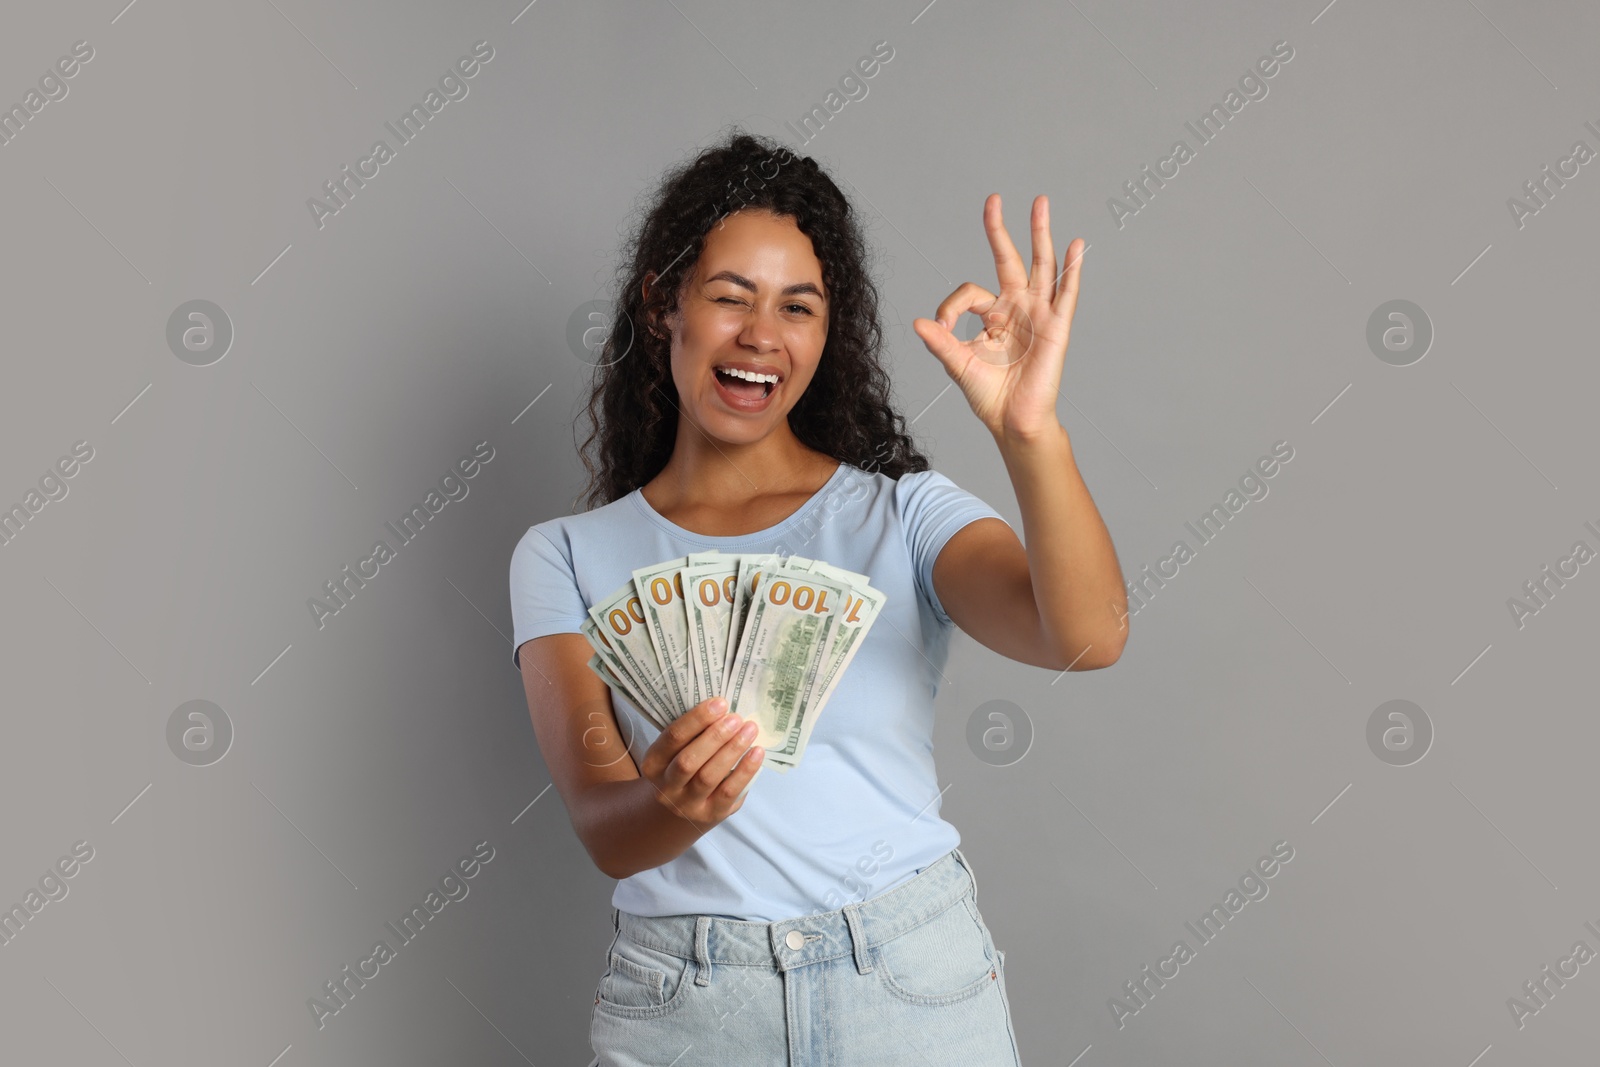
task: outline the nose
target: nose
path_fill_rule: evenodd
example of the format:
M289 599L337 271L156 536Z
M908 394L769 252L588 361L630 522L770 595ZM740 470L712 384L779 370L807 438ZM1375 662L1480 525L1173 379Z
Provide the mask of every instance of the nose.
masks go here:
M766 352L778 347L779 332L776 309L757 303L753 311L748 314L739 338L741 343L758 352Z

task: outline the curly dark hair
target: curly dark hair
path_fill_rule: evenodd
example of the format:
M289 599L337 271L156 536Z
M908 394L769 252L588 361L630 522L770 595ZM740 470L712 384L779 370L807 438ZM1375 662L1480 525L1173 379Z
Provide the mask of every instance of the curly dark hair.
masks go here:
M867 246L850 202L813 159L797 155L777 142L734 129L725 139L667 173L620 257L613 321L598 360L586 409L590 431L578 449L590 478L583 502L590 508L615 501L647 483L664 468L673 450L678 424L678 398L670 367L670 338L655 325L677 309L679 291L696 267L706 235L723 217L744 209L763 209L792 220L810 239L820 263L830 306L829 332L815 375L787 418L801 443L832 458L894 478L930 468L890 402L890 378L881 363L882 339L877 291L867 269ZM648 298L642 292L645 276L656 271Z

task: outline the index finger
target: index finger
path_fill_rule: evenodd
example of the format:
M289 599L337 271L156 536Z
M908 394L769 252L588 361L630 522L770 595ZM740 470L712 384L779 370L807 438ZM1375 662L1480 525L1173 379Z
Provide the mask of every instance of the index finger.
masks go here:
M728 712L728 703L725 697L717 696L704 701L670 723L663 732L669 737L669 742L675 752L681 749L696 737L709 725L721 719Z

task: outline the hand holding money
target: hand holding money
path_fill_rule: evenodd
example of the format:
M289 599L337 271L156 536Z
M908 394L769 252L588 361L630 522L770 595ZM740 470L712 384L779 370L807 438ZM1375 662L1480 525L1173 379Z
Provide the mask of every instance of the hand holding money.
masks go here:
M588 666L663 730L712 696L725 695L733 713L757 725L751 744L763 747L766 760L783 772L798 764L816 719L886 600L882 592L871 587L867 577L818 561L772 554L727 554L711 551L690 554L633 571L634 579L591 608L582 629L595 652Z
M753 746L757 725L728 712L725 700L710 698L691 709L661 732L646 752L639 766L641 776L652 782L659 803L706 832L740 808L749 785L761 768L761 752ZM720 700L721 710L713 705Z

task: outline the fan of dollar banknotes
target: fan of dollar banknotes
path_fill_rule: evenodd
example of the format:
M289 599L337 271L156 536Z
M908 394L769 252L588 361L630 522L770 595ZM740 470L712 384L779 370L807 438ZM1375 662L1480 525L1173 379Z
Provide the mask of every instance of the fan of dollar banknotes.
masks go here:
M581 630L595 651L587 665L662 729L710 696L725 696L731 712L759 726L753 744L764 748L764 761L785 772L798 764L817 718L887 599L870 585L867 577L820 561L773 554L731 554L712 550L675 558L633 571L633 580L590 608Z

